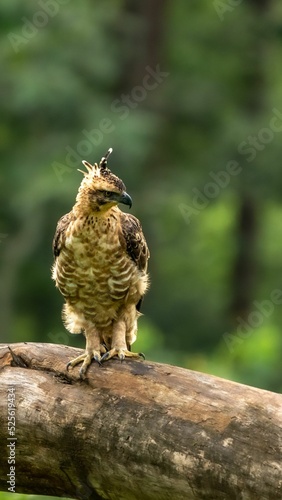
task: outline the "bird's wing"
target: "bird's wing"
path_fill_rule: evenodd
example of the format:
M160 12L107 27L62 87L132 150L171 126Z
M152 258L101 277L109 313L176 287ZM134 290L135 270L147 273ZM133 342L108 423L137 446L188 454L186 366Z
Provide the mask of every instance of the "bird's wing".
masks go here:
M70 212L59 219L54 237L53 242L52 249L53 247L53 253L55 258L59 256L61 250L64 245L65 238L65 234L66 230L70 223L73 219L72 212Z
M122 212L121 219L121 226L122 230L121 241L129 257L133 260L140 271L147 271L148 264L148 260L150 256L149 250L143 233L141 225L138 219L132 215Z

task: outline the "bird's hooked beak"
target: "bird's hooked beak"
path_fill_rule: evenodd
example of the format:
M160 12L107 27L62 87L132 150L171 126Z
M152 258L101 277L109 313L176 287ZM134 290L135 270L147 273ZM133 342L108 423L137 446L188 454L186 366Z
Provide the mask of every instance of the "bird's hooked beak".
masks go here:
M120 195L118 202L123 204L129 206L130 209L132 206L132 199L128 193L124 192Z

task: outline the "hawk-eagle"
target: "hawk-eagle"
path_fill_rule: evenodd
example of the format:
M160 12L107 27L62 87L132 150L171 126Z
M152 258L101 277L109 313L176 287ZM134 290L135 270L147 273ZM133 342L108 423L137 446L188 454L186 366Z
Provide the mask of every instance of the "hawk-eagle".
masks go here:
M82 162L87 170L79 188L75 204L70 212L59 219L53 242L53 249L55 260L52 270L52 276L65 300L63 308L63 320L66 327L71 333L84 333L86 340L86 348L85 353L69 362L67 366L72 367L82 362L79 375L83 378L93 358L99 363L109 359L116 355L122 360L126 357L140 358L143 354L131 352L131 344L136 340L137 330L137 320L140 315L140 306L148 285L147 267L149 256L149 251L139 220L132 215L122 212L117 205L121 203L131 207L132 201L122 181L109 170L107 163L111 148L98 164L92 165L86 161Z

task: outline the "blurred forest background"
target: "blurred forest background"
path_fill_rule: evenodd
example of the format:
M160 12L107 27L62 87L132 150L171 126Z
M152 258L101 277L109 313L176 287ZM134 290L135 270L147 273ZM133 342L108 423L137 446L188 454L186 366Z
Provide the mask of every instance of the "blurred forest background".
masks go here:
M274 391L282 390L281 358L282 350L282 181L281 168L282 144L282 5L280 0L200 0L118 0L100 1L42 0L36 1L2 0L0 5L1 87L0 132L1 168L0 257L1 342L33 341L61 343L84 347L84 338L66 333L61 320L62 298L50 278L52 259L51 244L57 220L72 207L82 176L78 171L82 158L95 163L112 146L114 151L109 162L110 169L123 179L133 200L132 212L140 219L151 250L151 289L145 300L136 349L144 351L148 359L177 365L210 373Z
M282 350L282 181L281 168L282 146L282 4L277 0L222 1L193 0L124 0L96 1L44 0L27 2L2 0L0 5L1 89L0 129L1 171L0 258L1 342L32 341L62 343L84 347L84 338L66 333L61 320L62 298L50 278L52 259L51 244L57 220L72 207L82 176L77 170L83 158L95 163L112 146L114 151L109 162L110 168L123 179L134 202L132 212L140 218L151 250L151 289L145 300L136 348L145 352L148 359L196 369L275 391L282 390L281 358Z

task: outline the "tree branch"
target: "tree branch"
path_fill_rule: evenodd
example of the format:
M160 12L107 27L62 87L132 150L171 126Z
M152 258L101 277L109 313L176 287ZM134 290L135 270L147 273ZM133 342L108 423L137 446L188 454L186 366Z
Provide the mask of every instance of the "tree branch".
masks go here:
M201 500L205 499L252 500L277 500L282 498L282 399L280 395L172 366L148 362L127 360L122 363L113 359L100 367L94 363L89 368L87 381L78 380L78 367L68 373L65 363L82 352L78 349L50 344L21 343L8 346L0 343L0 440L3 451L0 458L0 490L11 491L14 472L16 492L62 496L81 499L142 500ZM15 405L16 423L15 435L9 435L8 429L12 430L13 400ZM10 418L8 428L8 409Z

